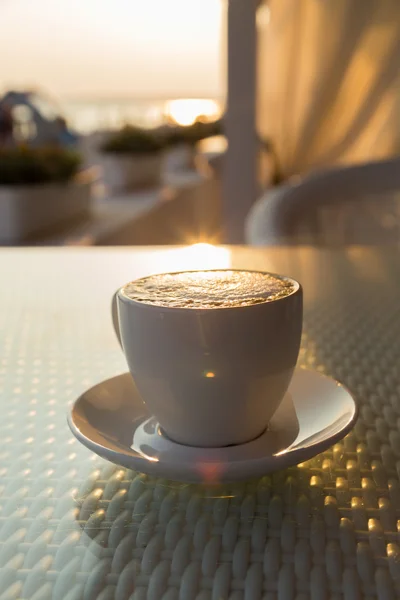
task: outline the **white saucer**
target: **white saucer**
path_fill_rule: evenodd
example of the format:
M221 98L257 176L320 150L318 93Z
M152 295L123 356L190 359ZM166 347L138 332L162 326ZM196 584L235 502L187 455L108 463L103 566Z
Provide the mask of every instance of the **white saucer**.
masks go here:
M102 382L84 393L73 405L68 418L70 428L79 441L96 453L114 463L155 476L188 482L220 483L260 477L266 474L307 460L326 449L345 435L354 424L357 416L356 404L348 391L335 381L316 372L296 369L289 390L265 432L255 440L244 444L221 448L206 448L190 447L174 443L162 434L156 421L148 412L139 395L131 376L127 373Z

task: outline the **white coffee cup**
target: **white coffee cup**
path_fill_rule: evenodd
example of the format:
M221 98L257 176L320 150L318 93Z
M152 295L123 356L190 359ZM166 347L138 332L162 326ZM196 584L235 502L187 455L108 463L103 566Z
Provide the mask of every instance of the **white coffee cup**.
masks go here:
M247 442L259 436L265 429L287 391L298 357L302 326L302 289L297 281L278 275L281 279L292 282L293 291L287 295L272 301L243 306L218 308L187 308L159 306L138 301L128 297L122 287L114 294L112 310L114 326L136 385L150 413L157 418L162 432L177 443L202 447L219 447Z

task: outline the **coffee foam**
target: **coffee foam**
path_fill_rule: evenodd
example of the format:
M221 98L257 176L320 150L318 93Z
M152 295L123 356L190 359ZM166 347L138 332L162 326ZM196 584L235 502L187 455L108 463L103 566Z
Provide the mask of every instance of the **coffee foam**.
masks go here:
M196 309L228 308L253 305L273 301L291 294L295 289L292 282L266 273L246 271L199 271L163 274L155 275L129 283L123 289L123 294L131 299L142 303L164 307Z

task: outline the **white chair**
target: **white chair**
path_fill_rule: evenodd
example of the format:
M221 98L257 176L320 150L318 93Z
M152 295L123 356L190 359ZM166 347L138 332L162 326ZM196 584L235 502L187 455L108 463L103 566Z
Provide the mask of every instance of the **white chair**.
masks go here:
M400 242L400 158L322 171L271 189L254 205L246 220L246 241L253 245L268 245L283 244L288 245L307 244L327 246L360 244L365 245L396 244Z

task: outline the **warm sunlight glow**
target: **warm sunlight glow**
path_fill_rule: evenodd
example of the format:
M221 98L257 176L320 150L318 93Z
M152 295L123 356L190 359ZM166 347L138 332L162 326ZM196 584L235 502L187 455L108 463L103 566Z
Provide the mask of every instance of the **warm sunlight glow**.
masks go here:
M157 457L151 456L145 453L140 449L142 448L137 448L134 444L130 447L136 452L143 458L148 461L156 463L159 462L159 458Z
M187 264L186 269L191 269L195 270L202 269L211 269L228 268L231 266L230 251L224 248L205 243L197 243L185 248L182 252Z
M217 247L209 243L199 242L200 243L195 243L190 246L191 250L194 251L199 252L203 251L207 252L212 251Z
M158 273L163 273L192 270L230 269L232 265L231 254L229 249L223 247L205 243L198 243L184 247L167 249L161 253L155 253L156 259L151 265L151 254L147 262L150 267L142 276Z
M182 126L190 126L200 118L205 121L213 121L217 119L221 116L221 107L216 101L203 99L179 99L168 102L166 106L166 115L175 123Z
M269 25L271 16L270 13L270 7L265 4L261 4L257 11L257 25L259 28L263 28Z
M215 377L215 373L211 371L207 372L204 374L206 378L213 378Z

